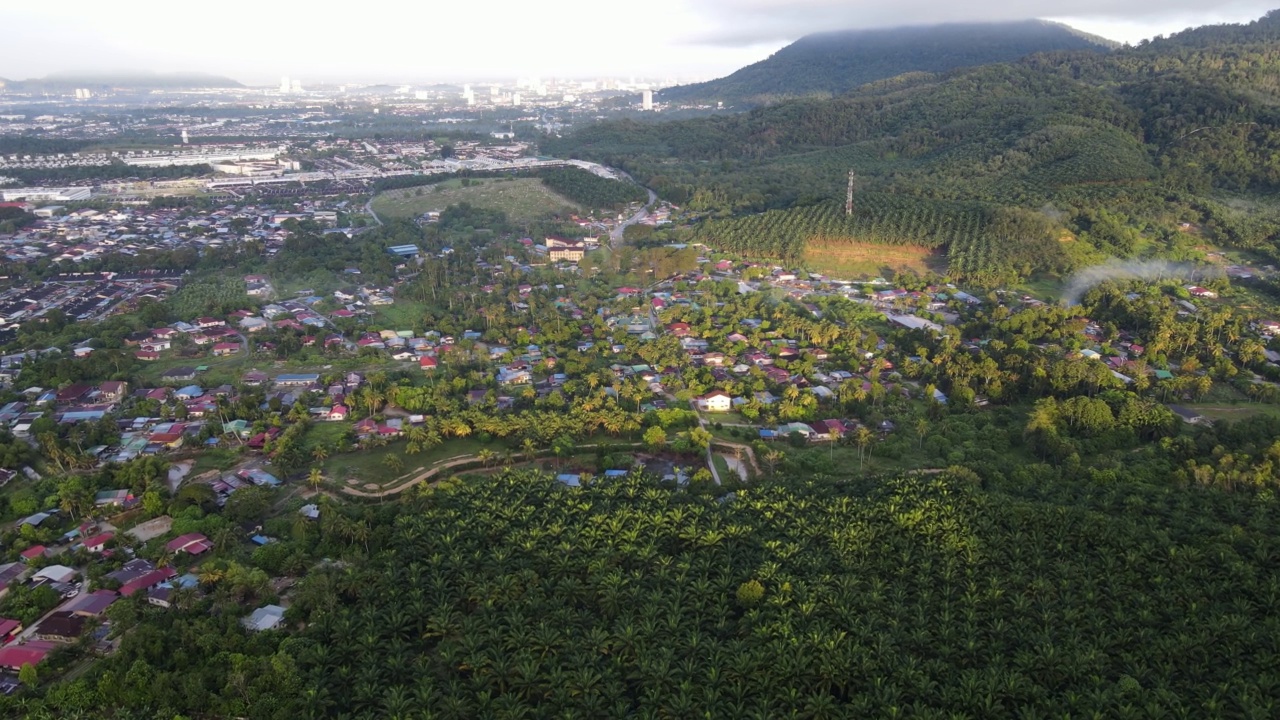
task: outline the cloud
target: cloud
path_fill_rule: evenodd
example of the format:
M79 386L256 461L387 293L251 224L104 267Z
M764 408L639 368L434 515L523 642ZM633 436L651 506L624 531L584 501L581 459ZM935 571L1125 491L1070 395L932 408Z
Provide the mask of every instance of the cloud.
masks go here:
M1199 0L1008 0L988 3L961 3L951 0L751 0L687 0L697 21L683 39L694 44L737 46L795 39L810 33L846 29L877 28L957 22L1007 21L1034 18L1082 18L1097 23L1156 28L1150 35L1203 24L1241 21L1256 18L1268 11L1274 0L1232 0L1212 4Z
M404 3L397 0L365 0L336 14L319 5L290 0L222 0L214 6L158 0L128 0L128 12L99 0L61 0L58 4L22 3L5 10L6 42L0 44L0 76L21 79L56 72L121 69L212 72L272 85L281 74L300 77L305 85L319 80L355 79L397 82L432 78L473 80L511 78L523 75L586 77L642 75L690 79L725 73L758 60L803 35L823 30L1051 17L1114 39L1129 40L1209 22L1239 21L1260 16L1274 0L1001 0L991 3L959 3L947 0L647 0L643 5L595 0L491 0L486 3Z

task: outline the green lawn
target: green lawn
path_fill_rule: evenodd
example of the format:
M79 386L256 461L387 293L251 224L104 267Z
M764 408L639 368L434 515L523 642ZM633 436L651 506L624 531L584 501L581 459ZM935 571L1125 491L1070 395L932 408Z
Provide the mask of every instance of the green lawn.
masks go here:
M491 179L473 179L469 187L462 187L462 179L451 180L430 186L389 191L377 195L373 200L372 207L380 217L399 218L412 218L430 211L444 211L448 206L466 202L477 207L496 209L505 212L509 220L517 224L533 222L555 213L577 212L578 208L572 202L548 189L538 178Z
M722 483L727 482L732 479L738 478L736 471L732 470L721 455L712 453L712 459Z
M1226 420L1231 421L1238 421L1258 416L1265 415L1280 417L1280 406L1261 403L1234 404L1195 403L1197 404L1184 404L1183 406L1196 411L1214 421Z
M436 448L413 455L404 452L408 441L401 439L384 446L334 455L326 460L324 465L325 475L340 484L361 488L367 483L390 485L406 476L412 476L438 462L458 456L473 455L485 448L501 453L505 448L499 443L483 444L471 438L455 439L450 438ZM385 459L392 454L399 456L403 462L403 469L394 473L385 463ZM348 483L348 479L357 479L355 484Z
M194 478L205 472L212 470L226 471L240 461L241 457L239 448L233 444L231 447L223 447L202 450L195 460L194 466L188 475L189 478Z
M316 446L323 446L329 449L341 444L354 423L346 422L313 422L303 439L303 444L309 451Z
M394 305L379 306L375 308L375 325L395 330L413 330L425 315L426 306L420 302L397 300Z
M242 351L234 355L219 357L208 355L186 358L179 357L175 354L166 356L157 361L143 364L139 371L139 380L149 386L157 386L162 384L161 377L165 372L173 368L182 366L193 367L207 366L209 370L197 374L193 383L203 388L215 387L222 384L238 382L243 371L248 365L250 355ZM186 383L174 383L179 386Z

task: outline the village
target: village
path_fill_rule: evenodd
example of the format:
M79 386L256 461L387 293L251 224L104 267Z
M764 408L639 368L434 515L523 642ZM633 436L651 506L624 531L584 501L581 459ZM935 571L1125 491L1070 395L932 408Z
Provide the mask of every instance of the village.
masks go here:
M169 610L214 595L233 605L246 631L269 631L284 621L303 562L278 558L318 532L359 544L359 524L323 527L338 504L360 507L526 466L545 471L569 489L640 473L681 492L720 498L786 473L925 471L980 461L991 453L971 437L1032 396L1031 420L990 434L1019 438L1029 456L1069 462L1106 427L1118 437L1165 437L1266 408L1280 400L1280 319L1260 312L1253 284L1272 270L1234 264L1204 280L1100 284L1072 306L1024 288L975 288L907 273L838 278L684 243L633 248L620 241L628 225L668 226L680 209L662 201L564 218L553 234L493 233L451 229L449 213L425 213L388 231L357 195L325 194L266 202L240 199L232 192L207 205L10 203L39 220L0 237L10 267L46 267L40 274L12 273L0 289L0 440L0 498L7 513L0 564L0 692L14 692L23 673L60 673L112 651L131 612ZM393 172L440 149L400 143L334 141L328 172ZM523 162L524 146L497 160L461 142L445 165ZM1081 420L1078 393L1108 405ZM317 242L334 256L315 262Z

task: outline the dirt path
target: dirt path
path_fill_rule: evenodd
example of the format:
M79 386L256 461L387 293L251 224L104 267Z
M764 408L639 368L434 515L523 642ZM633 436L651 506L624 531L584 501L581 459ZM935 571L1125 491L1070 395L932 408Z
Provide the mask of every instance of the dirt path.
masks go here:
M750 462L751 467L757 475L761 473L760 465L751 446L743 444L733 443L717 439L712 442L712 448L723 449L728 448L729 458L736 459L735 452L740 450L747 458Z
M737 473L744 484L749 481L749 473L746 465L732 455L728 454L719 454L724 460L729 469Z

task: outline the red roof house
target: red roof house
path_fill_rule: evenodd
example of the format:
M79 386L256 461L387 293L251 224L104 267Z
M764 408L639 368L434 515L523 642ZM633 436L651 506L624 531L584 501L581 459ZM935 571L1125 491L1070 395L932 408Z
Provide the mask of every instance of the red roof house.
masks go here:
M0 668L19 672L24 665L30 665L35 666L42 662L49 653L59 645L55 643L44 641L33 641L22 645L18 645L0 648Z
M85 539L83 545L88 552L95 553L101 552L105 547L106 543L110 541L115 537L113 532L107 532Z
M190 533L176 538L165 545L167 550L174 553L181 552L185 552L191 555L198 555L212 549L212 545L206 536L200 533Z
M178 573L171 567L164 567L149 572L121 586L119 591L122 596L128 597L140 591L148 590L173 577Z

